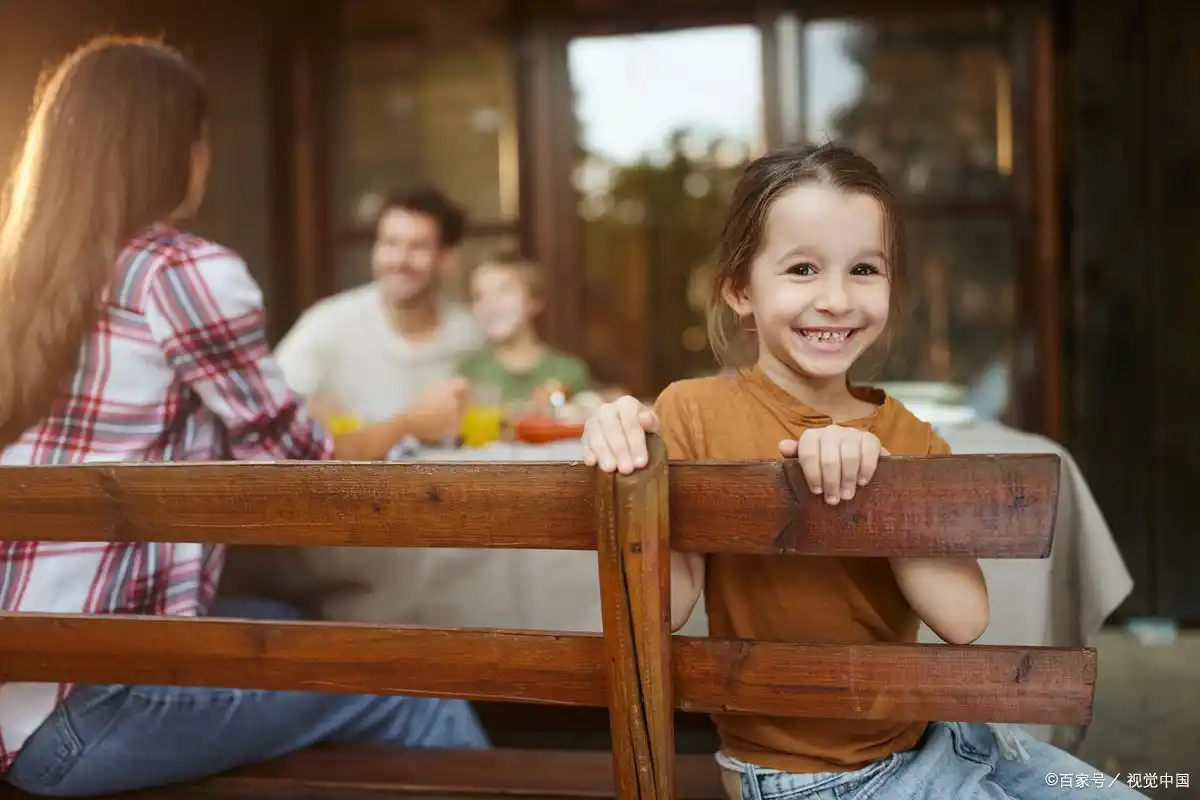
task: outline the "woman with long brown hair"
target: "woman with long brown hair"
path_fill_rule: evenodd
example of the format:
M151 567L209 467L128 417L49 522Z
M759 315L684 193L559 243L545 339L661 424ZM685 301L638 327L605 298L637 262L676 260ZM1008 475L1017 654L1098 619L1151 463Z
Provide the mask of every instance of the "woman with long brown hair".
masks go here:
M261 291L236 253L175 227L201 205L209 168L208 99L202 76L182 55L155 41L101 37L68 56L41 89L0 217L0 462L11 465L136 461L380 458L404 435L394 420L334 440L326 435L286 384L265 340ZM447 700L154 686L0 684L0 771L8 782L35 795L91 796L198 778L327 740L356 740L419 746L487 747L486 736L467 703ZM224 548L195 544L105 543L91 545L29 541L0 544L0 609L8 611L199 616L209 614L224 558Z

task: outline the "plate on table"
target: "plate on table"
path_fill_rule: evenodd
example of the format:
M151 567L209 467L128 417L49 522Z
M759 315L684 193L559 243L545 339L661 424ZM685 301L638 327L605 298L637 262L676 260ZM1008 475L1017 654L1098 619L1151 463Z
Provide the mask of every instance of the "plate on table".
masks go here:
M930 405L945 405L949 406L965 404L967 391L963 386L946 382L924 381L886 381L872 384L907 406L911 403Z
M513 421L513 432L517 440L530 444L542 444L569 439L578 439L583 435L584 426L583 422L567 422L550 417L536 416L531 416L518 419Z

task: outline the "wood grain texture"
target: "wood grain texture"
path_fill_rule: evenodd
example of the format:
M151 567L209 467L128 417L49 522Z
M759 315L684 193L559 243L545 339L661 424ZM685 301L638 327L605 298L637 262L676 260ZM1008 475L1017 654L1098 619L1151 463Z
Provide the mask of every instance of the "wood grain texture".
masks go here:
M964 556L1006 558L1043 558L1049 555L1058 500L1060 462L1057 454L1006 456L940 456L883 459L871 484L859 489L854 500L831 507L808 491L797 462L769 461L736 464L674 462L670 469L672 539L677 549L707 552L857 556Z
M0 468L0 539L63 541L169 541L267 545L344 546L485 547L580 550L596 549L594 470L582 464L520 462L479 464L227 463ZM680 551L857 556L963 556L1040 559L1049 553L1058 495L1059 459L1054 454L884 459L872 484L861 490L855 500L832 508L806 492L795 462L673 463L669 467L672 545Z
M0 614L0 681L112 682L447 696L602 707L609 703L605 643L601 635L431 629L352 624ZM1028 647L921 645L797 645L674 637L671 647L675 707L700 712L770 713L812 717L926 719L1083 725L1090 720L1096 665L1095 650Z
M675 758L671 675L670 572L667 453L663 441L656 436L648 440L649 458L646 468L627 477L596 472L596 498L598 538L598 560L609 695L610 726L616 783L621 798L649 800L674 800Z
M594 706L604 706L608 699L602 671L604 644L601 637L534 632L437 629L345 623L269 622L155 617L69 616L0 613L0 682L22 680L211 686L352 693L406 694Z
M190 798L220 800L234 796L286 800L390 795L431 797L594 798L616 798L611 753L502 749L479 751L389 748L376 745L324 745L200 782L121 795L126 800L159 800L165 798ZM678 760L677 800L717 800L721 797L719 769L710 755L682 755ZM25 798L32 797L0 783L0 798Z
M687 638L676 640L673 653L678 708L691 711L738 713L765 713L811 717L1039 723L1061 725L1089 725L1096 675L1095 649L971 645L965 646L910 644L842 645L803 645Z
M237 463L105 465L0 468L0 514L5 522L0 539L165 541L312 546L380 546L519 547L595 549L592 470L581 464L396 464L340 463Z

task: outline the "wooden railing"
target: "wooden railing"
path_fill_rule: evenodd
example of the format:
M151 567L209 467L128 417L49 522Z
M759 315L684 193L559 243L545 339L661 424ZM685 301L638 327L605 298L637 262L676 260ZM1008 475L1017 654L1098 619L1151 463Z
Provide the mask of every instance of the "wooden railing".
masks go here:
M953 556L1043 558L1050 552L1058 493L1059 461L1054 455L957 456L884 459L874 480L854 500L832 508L809 494L793 462L667 462L662 442L652 437L650 466L631 476L606 475L580 464L504 463L478 464L188 464L0 468L0 538L8 540L175 542L316 546L595 549L598 553L604 634L430 629L400 625L27 614L0 614L0 681L112 682L440 696L610 708L615 788L620 798L675 798L674 710L828 717L1081 724L1089 722L1096 663L1088 649L902 644L855 645L791 644L670 636L668 550L788 556Z

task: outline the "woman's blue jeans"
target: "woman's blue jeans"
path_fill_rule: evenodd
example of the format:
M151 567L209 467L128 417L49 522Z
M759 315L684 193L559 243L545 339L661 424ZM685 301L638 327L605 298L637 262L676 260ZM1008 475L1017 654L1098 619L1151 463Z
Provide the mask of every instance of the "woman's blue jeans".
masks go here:
M345 741L380 743L411 747L488 748L488 737L467 701L427 698L161 686L92 685L75 687L63 705L27 740L5 778L11 784L27 792L42 796L87 797L199 779L241 766L290 753L320 742ZM231 602L214 609L214 617L300 619L299 613L289 607L263 601Z

